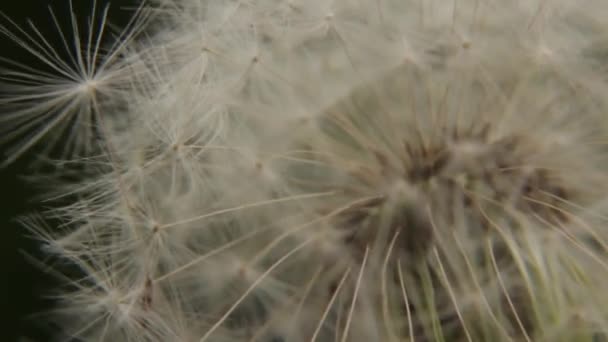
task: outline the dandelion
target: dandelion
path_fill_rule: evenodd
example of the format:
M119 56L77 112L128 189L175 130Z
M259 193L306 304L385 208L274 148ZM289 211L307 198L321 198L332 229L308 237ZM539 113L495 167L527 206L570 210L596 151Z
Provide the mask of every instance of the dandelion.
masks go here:
M82 181L59 188L77 199L46 214L65 223L55 233L32 220L27 226L60 258L79 270L68 275L57 317L66 334L82 340L137 341L596 341L608 337L608 298L602 286L608 275L606 216L606 83L597 46L605 33L606 4L593 0L574 6L566 1L399 1L317 0L203 1L155 2L147 40L120 39L121 52L111 56L121 66L139 60L135 74L117 68L119 81L129 74L133 87L108 87L126 102L121 118L108 116L109 125L90 121L101 128L110 147L99 157L75 161L95 170Z

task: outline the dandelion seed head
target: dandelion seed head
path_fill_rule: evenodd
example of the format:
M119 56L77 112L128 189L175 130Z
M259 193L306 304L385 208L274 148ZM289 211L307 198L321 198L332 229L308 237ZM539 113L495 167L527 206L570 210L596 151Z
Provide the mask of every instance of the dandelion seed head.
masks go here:
M602 40L606 5L594 0L575 6L565 1L377 1L335 0L185 1L155 1L150 35L140 41L130 40L121 54L110 55L119 62L116 80L111 68L85 75L71 90L70 98L95 100L112 94L116 83L123 106L104 123L105 152L96 159L81 161L95 170L94 175L60 190L77 197L73 205L52 212L74 231L49 234L34 228L43 239L59 243L61 253L82 272L82 279L66 277L75 290L65 295L67 312L80 318L68 325L70 334L81 339L164 341L478 341L592 340L608 321L607 300L601 285L607 271L605 216L606 171L605 76L597 72L599 56L588 47ZM82 312L83 303L94 310Z

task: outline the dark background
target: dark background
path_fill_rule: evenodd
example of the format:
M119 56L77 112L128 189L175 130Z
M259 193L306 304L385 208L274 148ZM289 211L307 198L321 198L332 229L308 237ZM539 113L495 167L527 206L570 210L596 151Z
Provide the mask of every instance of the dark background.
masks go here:
M34 149L7 168L0 168L0 243L0 307L2 311L0 319L0 341L50 341L51 330L43 317L35 315L53 308L53 301L48 298L49 290L57 286L58 282L26 258L25 254L40 257L39 246L36 241L28 237L25 231L15 219L23 215L41 210L43 207L39 197L44 194L42 189L25 180L25 176L32 175L31 163L37 153ZM21 27L26 28L28 18L32 20L41 33L56 47L60 42L59 37L49 14L48 6L51 6L64 29L70 29L69 0L0 0L0 12ZM111 4L108 18L112 24L123 27L128 23L138 0L97 0L97 8L101 9L109 3ZM6 58L36 67L41 66L40 62L16 45L7 37L0 32L0 57ZM85 23L93 5L93 0L73 0L73 7L79 22ZM5 17L0 17L0 26L11 27ZM7 67L6 62L0 61L0 79L2 75L2 67ZM4 153L5 146L0 145L0 151ZM5 158L1 152L0 159Z

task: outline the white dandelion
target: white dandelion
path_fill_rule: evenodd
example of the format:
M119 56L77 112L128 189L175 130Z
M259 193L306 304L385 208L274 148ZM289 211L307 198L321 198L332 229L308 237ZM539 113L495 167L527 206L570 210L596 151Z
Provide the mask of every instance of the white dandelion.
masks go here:
M122 39L99 67L92 53L84 53L75 86L35 96L29 87L3 102L27 104L4 121L20 125L19 118L32 118L59 103L87 104L62 111L101 129L110 147L97 158L76 161L97 171L72 185L58 187L76 198L73 203L49 210L48 215L65 223L55 233L31 220L27 226L50 247L48 251L79 270L63 276L70 287L60 295L58 322L66 334L85 341L363 341L596 341L608 337L608 298L603 285L608 277L606 114L608 88L601 64L608 5L599 0L586 0L576 5L564 0L515 1L323 0L157 1L151 5L152 19L146 40ZM99 121L100 98L120 99L127 125L111 114ZM46 124L16 150L20 153L55 126ZM74 146L84 147L92 133L80 131ZM48 61L54 50L46 44L43 50L29 49ZM48 63L62 71L64 61Z

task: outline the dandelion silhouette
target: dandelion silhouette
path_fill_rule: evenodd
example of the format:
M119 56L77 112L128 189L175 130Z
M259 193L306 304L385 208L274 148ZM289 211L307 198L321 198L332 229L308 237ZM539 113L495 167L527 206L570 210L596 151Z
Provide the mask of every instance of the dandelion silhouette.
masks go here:
M72 204L51 209L46 215L64 220L66 229L53 231L32 220L27 226L48 246L45 250L80 270L81 277L64 275L68 287L54 316L66 334L83 340L140 341L597 341L607 338L608 300L603 284L608 277L605 224L607 172L605 141L608 88L600 67L607 4L593 0L574 5L566 1L401 1L317 0L185 1L157 2L149 7L150 33L145 39L126 40L120 58L120 80L129 80L130 87L117 88L120 106L104 106L104 153L93 158L77 159L73 162L93 170L83 182L58 186L58 191L76 195Z

